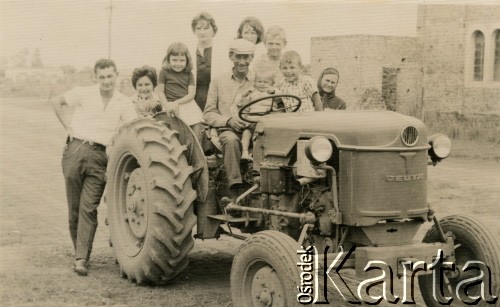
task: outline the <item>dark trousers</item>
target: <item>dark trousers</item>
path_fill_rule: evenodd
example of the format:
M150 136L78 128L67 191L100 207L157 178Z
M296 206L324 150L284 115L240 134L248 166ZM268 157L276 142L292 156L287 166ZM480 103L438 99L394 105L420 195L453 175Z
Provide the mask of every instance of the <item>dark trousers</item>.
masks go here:
M219 139L221 143L225 169L228 180L230 187L235 184L241 184L242 180L240 168L241 152L241 144L240 137L241 136L230 130L226 130L219 133Z
M102 145L91 145L75 138L72 142L68 142L63 153L62 165L65 181L68 206L69 220L69 229L71 237L75 250L75 258L88 260L91 254L93 242L98 223L97 218L97 209L104 191L107 160L105 149Z

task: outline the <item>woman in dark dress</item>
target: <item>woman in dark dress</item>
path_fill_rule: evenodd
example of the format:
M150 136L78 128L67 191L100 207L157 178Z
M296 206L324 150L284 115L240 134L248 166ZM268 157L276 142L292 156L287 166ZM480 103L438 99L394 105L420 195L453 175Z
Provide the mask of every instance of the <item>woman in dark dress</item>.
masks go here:
M192 52L197 56L195 62L196 66L194 72L196 76L196 89L195 100L202 111L203 111L206 103L207 95L210 83L213 73L212 69L213 57L213 50L212 46L214 37L217 31L217 27L213 18L210 14L203 12L193 18L191 26L197 40L196 52Z

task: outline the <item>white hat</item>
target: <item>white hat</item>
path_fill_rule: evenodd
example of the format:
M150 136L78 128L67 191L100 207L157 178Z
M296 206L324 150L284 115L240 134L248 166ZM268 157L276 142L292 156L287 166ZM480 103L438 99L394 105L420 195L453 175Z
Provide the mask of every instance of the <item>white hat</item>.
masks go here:
M229 47L229 52L232 52L236 54L254 54L255 49L255 45L252 43L244 39L234 39L236 40L232 41Z

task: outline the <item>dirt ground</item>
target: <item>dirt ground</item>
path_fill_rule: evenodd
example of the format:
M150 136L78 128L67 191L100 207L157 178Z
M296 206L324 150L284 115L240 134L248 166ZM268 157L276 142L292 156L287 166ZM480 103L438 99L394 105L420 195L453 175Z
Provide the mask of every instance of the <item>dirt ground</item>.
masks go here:
M190 265L187 271L173 283L162 287L139 287L120 277L119 268L115 263L112 250L108 245L108 230L104 223L105 207L101 205L99 217L100 223L95 241L89 276L84 278L76 276L72 270L73 252L67 224L67 209L60 160L65 134L46 101L30 98L2 98L0 106L1 119L0 124L0 180L0 305L5 306L99 306L103 305L124 306L231 306L229 279L232 258L240 242L235 239L224 237L219 240L196 241L195 246L190 255ZM500 162L496 160L450 158L438 166L429 168L429 200L439 217L451 214L470 214L489 224L496 235L500 235L499 213L500 199ZM417 235L418 240L431 224L426 224Z

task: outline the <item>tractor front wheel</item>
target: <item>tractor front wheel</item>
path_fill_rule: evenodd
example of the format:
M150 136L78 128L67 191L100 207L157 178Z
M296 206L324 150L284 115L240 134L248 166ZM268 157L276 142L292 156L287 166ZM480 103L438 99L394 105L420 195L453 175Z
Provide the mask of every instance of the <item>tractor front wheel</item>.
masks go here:
M240 248L233 261L230 278L232 299L234 307L247 306L294 306L299 305L297 298L300 274L297 265L298 259L297 252L298 246L297 242L285 234L277 231L263 231L253 235L246 240Z
M490 306L495 303L490 300L499 295L500 289L500 245L495 235L482 223L471 217L454 215L446 217L439 221L444 233L451 232L454 238L455 272L445 271L444 278L433 278L433 274L419 276L419 284L422 296L427 306L442 306L447 300L452 299L451 303L484 306ZM426 233L423 243L432 243L439 240L438 230L435 225ZM463 270L467 262L470 267L476 266L481 269ZM472 281L475 279L484 281L481 283ZM467 283L470 287L465 286Z

